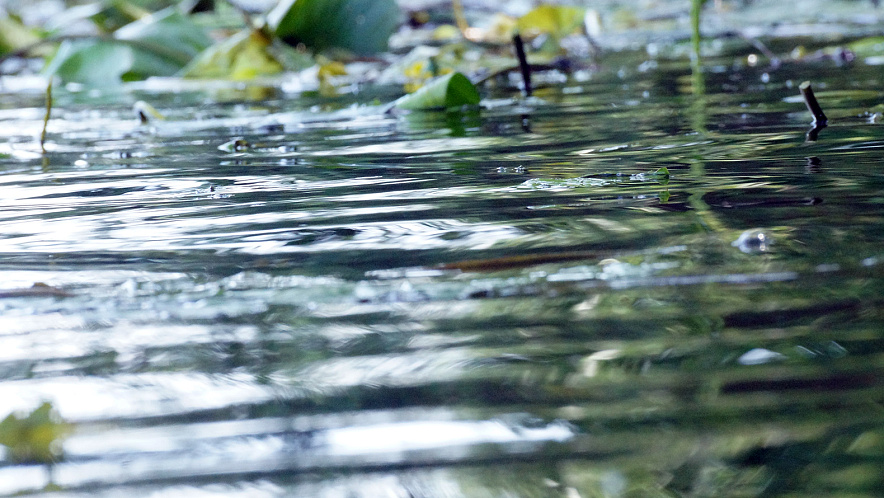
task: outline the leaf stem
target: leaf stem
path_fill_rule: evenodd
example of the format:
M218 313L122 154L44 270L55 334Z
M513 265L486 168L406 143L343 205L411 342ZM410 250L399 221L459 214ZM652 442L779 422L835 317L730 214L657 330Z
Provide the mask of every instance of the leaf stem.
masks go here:
M703 5L705 4L707 0L692 0L690 12L691 28L691 43L692 49L691 54L693 64L699 64L701 35L700 30L701 13Z
M52 93L52 78L50 76L46 91L46 111L44 116L42 132L41 131L40 144L42 153L45 157L47 153L45 146L48 124L50 119L53 102Z
M469 39L468 34L470 26L466 19L463 5L461 0L452 0L452 4L453 12L456 24L458 28L464 36L465 38Z

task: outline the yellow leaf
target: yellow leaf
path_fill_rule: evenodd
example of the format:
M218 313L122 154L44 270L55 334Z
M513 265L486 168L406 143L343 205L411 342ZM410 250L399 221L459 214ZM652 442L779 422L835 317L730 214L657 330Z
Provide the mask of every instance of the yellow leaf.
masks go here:
M573 33L582 26L586 10L577 7L542 4L518 19L517 24L518 29L524 36L531 37L546 34L556 39L560 39Z
M318 72L318 78L322 79L326 79L335 76L343 76L347 74L346 68L344 64L338 61L331 61L320 65Z
M433 75L426 68L427 64L421 59L405 69L403 72L405 76L411 79L425 79L430 77Z
M51 463L60 457L58 445L70 430L69 425L60 420L51 403L46 402L27 415L11 414L0 422L0 443L8 448L11 459L16 462L27 463Z
M0 54L10 51L16 50L33 44L39 41L40 37L32 30L26 27L12 18L0 16Z
M247 29L218 44L211 46L196 57L181 73L183 77L196 78L224 78L236 80L247 80L259 76L264 76L277 74L283 71L283 66L268 51L271 42L256 30Z
M448 24L443 24L434 29L432 33L432 38L435 40L450 40L457 39L461 37L461 33L459 29L455 26Z

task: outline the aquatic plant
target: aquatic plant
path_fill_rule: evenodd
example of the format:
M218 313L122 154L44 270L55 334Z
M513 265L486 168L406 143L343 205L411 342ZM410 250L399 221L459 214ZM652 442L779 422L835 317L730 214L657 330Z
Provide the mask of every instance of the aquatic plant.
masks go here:
M11 413L0 424L0 444L7 447L9 459L17 463L53 463L62 457L60 442L70 432L70 427L59 416L50 402L44 402L30 413L24 414Z

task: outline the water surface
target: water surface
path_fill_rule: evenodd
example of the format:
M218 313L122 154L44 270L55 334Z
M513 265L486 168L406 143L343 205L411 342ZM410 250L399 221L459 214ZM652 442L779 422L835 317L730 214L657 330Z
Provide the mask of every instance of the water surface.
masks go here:
M882 337L884 129L872 114L883 98L880 66L788 63L778 69L745 66L738 56L708 63L702 93L686 64L634 54L567 77L552 77L527 101L510 85L485 90L485 107L476 112L398 116L364 103L394 98L396 88L366 91L332 100L270 89L257 101L247 92L135 86L110 94L58 90L45 163L36 140L43 122L42 93L19 89L0 106L0 416L50 401L75 430L63 443L64 459L50 468L0 460L0 494L66 496L685 496L876 495L884 485L884 343ZM796 86L810 78L831 121L814 143L806 140L810 120ZM130 109L143 99L167 114L168 119L141 126Z

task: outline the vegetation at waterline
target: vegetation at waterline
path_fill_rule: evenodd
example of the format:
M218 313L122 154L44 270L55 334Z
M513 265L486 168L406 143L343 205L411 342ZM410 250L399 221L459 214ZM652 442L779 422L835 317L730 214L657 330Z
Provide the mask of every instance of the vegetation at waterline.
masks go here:
M101 0L74 5L50 15L39 15L41 3L0 12L0 61L43 59L41 73L67 84L104 88L125 82L157 77L266 82L296 73L321 95L330 98L368 83L401 84L405 93L412 93L434 79L441 79L418 97L402 99L395 104L401 109L452 108L477 105L479 92L474 86L520 71L511 45L515 35L528 44L527 65L522 66L521 88L530 95L527 69L565 72L593 66L603 54L593 37L599 23L599 13L583 7L538 2L533 9L516 18L502 13L468 17L460 0L425 11L407 11L394 0L281 0L272 5L267 2L218 0ZM692 35L688 52L696 62L700 49L700 14L713 6L704 0L691 0L683 5L690 18ZM849 51L869 58L884 55L884 45L878 37L860 39L848 46ZM791 57L837 56L833 54L804 54L797 46ZM4 64L0 71L19 71L28 66ZM765 52L773 64L780 61L775 55ZM460 72L465 78L451 76Z
M420 20L425 13L411 13L411 26L428 25L414 36L429 41L406 55L380 57L388 48L388 41L405 18L395 0L282 0L264 15L247 12L232 2L167 2L152 0L133 0L116 2L99 2L69 9L35 28L24 24L21 16L8 11L1 21L0 56L7 58L44 57L43 75L95 88L152 77L222 79L242 81L271 78L287 72L314 71L322 95L333 96L339 83L350 80L371 81L371 76L354 73L358 61L387 62L387 75L393 75L410 93L434 78L441 79L418 97L401 100L397 105L405 109L452 107L478 104L478 93L467 77L451 76L462 71L473 79L511 67L514 63L508 44L513 33L520 31L534 39L549 39L534 56L539 65L565 53L558 42L581 29L585 9L544 4L518 19L500 15L493 25L482 30L468 27L461 8L454 13L462 32L450 24L436 23L432 26ZM464 57L469 45L485 47L479 60Z

